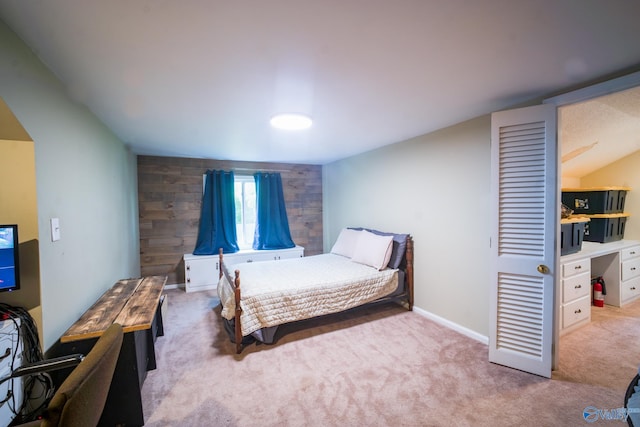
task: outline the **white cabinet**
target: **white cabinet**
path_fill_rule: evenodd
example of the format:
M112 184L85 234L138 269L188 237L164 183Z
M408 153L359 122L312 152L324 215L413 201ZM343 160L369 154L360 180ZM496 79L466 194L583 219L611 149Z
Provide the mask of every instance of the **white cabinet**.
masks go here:
M583 258L581 259L574 259L561 263L561 287L562 291L561 306L561 324L560 333L562 334L589 322L590 320L591 292L590 258Z
M604 304L619 307L640 297L640 241L629 241L621 240L608 243L583 242L581 252L560 257L561 272L560 283L562 290L562 296L560 304L560 313L561 319L560 330L561 334L589 322L591 315L591 278L602 277L605 283L606 291L604 298Z
M185 292L191 292L216 288L219 276L219 255L200 255L184 254L185 276ZM244 250L231 254L224 254L224 259L225 265L239 264L246 262L254 262L295 258L304 257L304 247L298 246L293 248L274 250Z
M23 344L19 334L19 327L11 320L0 321L0 378L4 378L9 376L13 369L20 367L22 363ZM0 406L0 425L8 425L15 417L14 411L18 411L23 402L23 393L22 378L16 378L5 381L0 386L0 401L4 401ZM19 318L16 323L19 325Z
M635 299L640 296L640 245L623 250L620 255L621 259L621 265L620 300L621 304L625 304Z
M219 255L200 255L184 254L185 281L185 291L190 292L214 288L219 276Z

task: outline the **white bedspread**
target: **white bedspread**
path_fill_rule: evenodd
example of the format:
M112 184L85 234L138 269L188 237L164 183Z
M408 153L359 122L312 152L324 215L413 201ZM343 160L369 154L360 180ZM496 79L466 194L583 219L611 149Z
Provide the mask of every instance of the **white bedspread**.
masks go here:
M391 293L397 288L398 282L397 270L389 269L378 271L374 268L354 262L345 257L331 253L300 258L230 265L226 268L232 275L236 268L240 271L241 306L242 310L241 320L243 337L259 329L346 310L377 299ZM235 301L233 290L223 275L218 284L217 290L222 304L222 316L227 319L234 319Z

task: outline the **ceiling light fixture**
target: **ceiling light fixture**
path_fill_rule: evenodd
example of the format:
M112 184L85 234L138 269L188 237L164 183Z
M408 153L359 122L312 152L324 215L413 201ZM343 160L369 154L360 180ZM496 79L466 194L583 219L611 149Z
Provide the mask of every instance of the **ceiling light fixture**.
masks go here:
M278 114L272 117L270 121L271 126L278 129L289 130L301 130L308 129L312 124L311 118L307 116L302 114L290 113L286 113L282 114Z

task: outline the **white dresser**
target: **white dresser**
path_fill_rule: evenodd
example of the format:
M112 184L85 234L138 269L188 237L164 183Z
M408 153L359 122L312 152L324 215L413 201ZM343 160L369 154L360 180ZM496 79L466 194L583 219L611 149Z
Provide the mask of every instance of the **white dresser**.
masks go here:
M619 301L621 306L622 305L635 299L640 295L640 245L635 245L620 251L621 267L621 277ZM610 302L615 305L616 300ZM607 299L605 295L605 303L607 303Z
M11 320L0 321L0 378L4 379L9 376L13 369L20 367L22 363L23 344L20 338L19 329L20 320L17 318L17 325ZM18 411L23 401L23 393L22 378L16 378L5 381L0 384L0 419L0 425L7 426L15 417L14 411Z
M569 331L590 322L591 290L591 279L590 268L591 262L589 257L586 257L578 259L561 262L561 287L562 291L561 308L561 333L565 333Z
M219 255L202 255L184 254L185 282L185 292L191 292L216 288L219 276ZM269 250L242 250L238 252L230 254L224 254L225 265L237 264L247 262L254 262L304 257L304 247L297 246L289 249Z
M560 284L561 288L560 311L560 335L590 322L591 316L591 278L602 276L605 282L606 290L604 297L605 304L620 307L634 300L640 296L640 241L621 240L607 243L583 242L581 251L561 257L560 262L561 271ZM594 306L594 310L602 309Z

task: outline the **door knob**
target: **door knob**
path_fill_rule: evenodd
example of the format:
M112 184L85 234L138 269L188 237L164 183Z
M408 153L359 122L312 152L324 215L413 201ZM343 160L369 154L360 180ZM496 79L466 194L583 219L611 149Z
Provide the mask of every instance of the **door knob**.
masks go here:
M543 264L539 265L538 265L537 269L540 273L544 274L548 274L550 270L549 269L546 265L541 265Z

